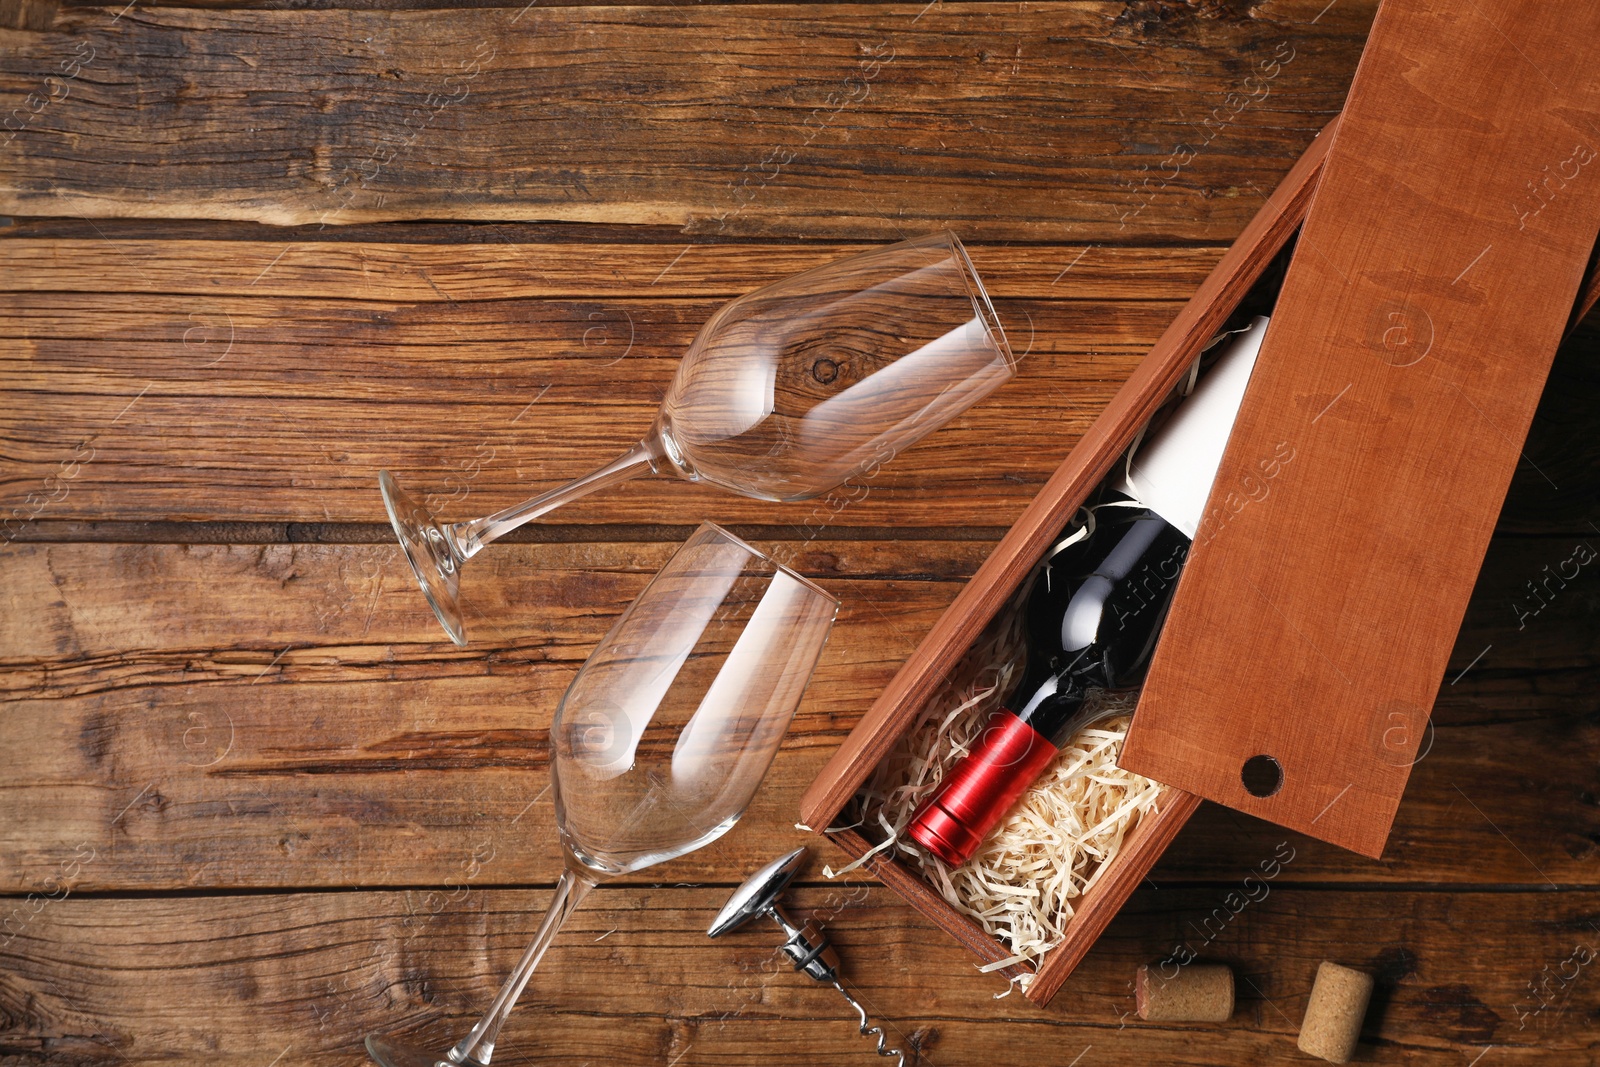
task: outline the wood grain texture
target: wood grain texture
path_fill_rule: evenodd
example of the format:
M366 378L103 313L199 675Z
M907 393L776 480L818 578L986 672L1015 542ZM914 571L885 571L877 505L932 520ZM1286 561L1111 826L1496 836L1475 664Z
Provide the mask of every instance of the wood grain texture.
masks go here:
M390 546L13 545L0 560L0 610L33 623L0 633L0 893L34 892L79 842L112 843L78 883L93 892L457 884L470 849L485 841L497 850L494 884L541 883L558 867L543 734L556 701L589 650L674 547L671 542L507 546L471 587L482 637L465 651L445 643ZM1384 862L1353 861L1339 849L1294 837L1301 856L1286 880L1383 884L1518 884L1541 872L1564 886L1588 882L1600 853L1600 778L1592 761L1547 756L1590 751L1600 738L1591 698L1600 677L1600 604L1591 575L1532 617L1518 614L1528 577L1572 554L1576 537L1497 540L1466 623L1435 716ZM984 543L825 540L807 546L766 542L845 598L847 612L748 823L710 849L675 862L666 877L728 879L807 839L795 826L800 797L839 742L984 558ZM1153 875L1157 884L1228 879L1240 854L1271 850L1284 831L1216 808L1202 809Z
M440 1039L464 1029L529 937L557 866L543 744L549 710L591 644L699 519L719 518L791 559L846 600L838 636L754 807L714 846L591 897L518 1006L495 1063L646 1064L865 1063L875 1059L834 992L799 980L755 928L712 943L702 931L735 882L809 836L793 825L806 785L1219 259L1319 126L1339 108L1375 4L1370 0L727 5L438 8L435 0L188 0L160 5L0 3L0 209L36 214L0 220L0 963L0 1064L88 1067L199 1062L255 1067L362 1063L360 1035L391 1027ZM1317 961L1328 957L1381 974L1363 1063L1572 1065L1595 1056L1593 966L1556 980L1597 915L1599 607L1590 570L1542 603L1525 588L1595 535L1600 334L1591 315L1557 361L1383 861L1369 861L1213 805L1202 805L1045 1012L974 969L975 957L878 883L823 880L821 848L793 900L835 933L852 987L922 1064L1268 1064L1287 1060ZM476 559L465 590L479 617L471 649L443 645L381 522L371 468L391 464L465 516L581 472L647 422L674 358L706 315L728 297L828 258L943 223L966 239L1026 360L1021 380L831 509L793 512L666 480L596 497ZM1142 1025L1133 1013L1132 972L1187 948L1237 968L1242 1005L1229 1024L1201 1029ZM1295 850L1263 898L1232 915L1245 878L1285 847ZM1285 42L1295 53L1268 82L1252 79Z
M0 571L0 602L38 625L4 630L5 673L0 840L7 890L32 888L65 839L119 838L118 857L90 874L103 887L274 884L350 885L454 875L466 834L492 826L504 852L522 854L505 877L538 880L556 867L553 813L548 797L547 728L556 703L590 650L676 546L670 542L503 547L468 586L468 617L483 636L475 647L460 650L444 641L395 548L370 546L12 546ZM938 612L977 561L971 544L822 541L769 545L773 553L835 590L847 603L769 791L757 810L765 826L791 837L799 788ZM738 869L711 849L679 867L684 873ZM764 849L756 838L740 859Z
M854 988L897 1039L919 1050L921 1063L1040 1062L1065 1065L1088 1048L1101 1063L1135 1059L1182 1066L1288 1062L1316 964L1327 957L1377 972L1380 988L1361 1049L1368 1061L1458 1067L1491 1046L1503 1063L1583 1062L1591 1050L1598 988L1581 967L1577 979L1528 989L1584 946L1600 951L1593 925L1600 898L1595 892L1439 893L1397 890L1378 912L1365 892L1296 890L1257 875L1256 900L1239 907L1240 884L1182 890L1139 890L1068 986L1060 1008L1046 1013L1015 996L995 1002L1003 980L973 974L970 958L929 927L904 920L904 904L879 886L803 886L795 891L795 910L827 920ZM438 909L403 891L123 901L69 898L50 903L5 947L0 992L8 1014L8 1062L155 1064L176 1059L256 1067L265 1063L355 1064L362 1033L395 1029L443 1046L468 1024L532 933L548 891L474 889ZM849 1011L833 990L804 980L777 959L769 932L754 927L713 943L703 935L728 887L639 887L599 890L573 917L505 1031L505 1054L517 1063L740 1064L792 1059L799 1048L812 1063L870 1063ZM1186 949L1232 965L1241 977L1235 1018L1215 1026L1142 1023L1134 1015L1131 982L1136 965L1167 960ZM1485 938L1514 948L1500 958L1479 951Z
M1369 0L1295 0L1255 6L1053 2L1026 4L765 5L755 21L741 7L507 8L436 12L63 8L46 31L11 31L0 65L0 95L20 103L11 150L0 156L0 210L14 214L217 218L341 224L394 219L562 220L679 226L687 233L890 237L950 222L967 238L1075 241L1230 240L1341 101L1375 5Z
M124 237L38 238L24 233L0 241L5 291L70 293L343 299L425 305L542 299L732 297L882 243L820 241L799 243L709 242L692 239L653 244L640 240L564 240L495 227L483 236L481 227L452 226L456 241L393 240L420 228L390 227L390 241L334 239L335 232L308 231L298 239L260 240ZM1216 246L973 245L968 250L992 297L1003 299L1137 301L1182 299L1203 281L1225 250Z
M376 471L387 468L453 518L471 518L520 501L607 461L647 431L678 359L702 324L726 298L851 250L847 247L543 244L435 245L23 239L0 242L0 424L0 519L383 522ZM817 500L777 506L661 476L591 496L553 516L564 524L762 522L806 530L826 526L1001 526L1017 513L1218 256L1216 249L1157 250L1150 256L1083 246L1012 250L988 245L974 249L1022 363L1017 380L868 479Z
M467 227L453 227L454 243L33 238L0 242L0 521L158 521L383 523L374 472L388 465L459 518L507 505L589 468L648 426L678 354L721 299L859 247L574 242L515 232L466 244ZM863 485L822 501L776 507L660 477L587 498L551 519L576 524L695 522L708 513L725 522L969 527L1002 525L1019 512L1222 254L1217 248L974 246L972 253L1024 358L1020 379ZM1552 413L1569 432L1528 446L1531 459L1561 485L1583 484L1579 439L1589 431L1581 395ZM1540 530L1551 503L1542 497L1518 501L1507 519ZM60 492L40 492L67 462L92 452ZM585 417L598 393L610 406L604 422ZM1581 515L1586 499L1568 494L1564 515Z
M1340 122L1192 551L1186 563L1121 761L1129 769L1374 857L1382 853L1421 734L1547 375L1600 231L1600 195L1575 183L1597 152L1586 144L1600 124L1600 99L1584 42L1600 38L1600 8L1568 9L1506 0L1467 11L1449 4L1388 5L1377 22ZM1263 796L1248 792L1240 768L1263 753L1281 765L1281 786ZM1408 730L1407 744L1386 748L1392 725ZM1537 196L1526 187L1557 175Z

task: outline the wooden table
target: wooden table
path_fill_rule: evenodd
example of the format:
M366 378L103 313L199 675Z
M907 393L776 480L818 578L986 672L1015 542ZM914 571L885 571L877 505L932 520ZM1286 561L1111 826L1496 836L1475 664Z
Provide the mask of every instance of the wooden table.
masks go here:
M718 1064L875 1062L841 1001L781 966L765 931L706 940L707 921L748 870L809 838L792 826L803 787L1343 97L1373 11L1369 0L1115 4L1089 2L429 9L428 0L286 12L252 0L159 7L2 4L0 209L15 216L0 234L3 714L0 718L0 1063L358 1064L363 1033L396 1028L440 1043L465 1028L531 935L557 869L544 734L555 701L593 644L692 526L706 517L785 550L846 602L834 640L766 786L743 824L707 850L598 891L552 951L514 1015L495 1063ZM823 878L823 845L794 902L827 918L859 995L926 1064L1246 1064L1290 1061L1316 962L1329 957L1379 974L1361 1060L1380 1064L1572 1064L1600 1059L1600 786L1597 765L1600 330L1591 318L1560 354L1384 859L1374 863L1217 808L1204 808L1049 1010L1036 1010L871 880ZM945 225L967 240L1025 359L1016 382L864 483L812 538L813 506L765 504L658 478L590 497L484 553L467 573L472 646L444 643L390 540L374 479L387 466L461 518L517 502L624 448L646 427L678 353L726 298L859 246ZM1237 968L1241 1005L1225 1026L1144 1025L1133 1013L1133 969L1183 944ZM1266 898L1230 907L1245 875L1292 850ZM1277 55L1276 76L1245 84L1259 59Z

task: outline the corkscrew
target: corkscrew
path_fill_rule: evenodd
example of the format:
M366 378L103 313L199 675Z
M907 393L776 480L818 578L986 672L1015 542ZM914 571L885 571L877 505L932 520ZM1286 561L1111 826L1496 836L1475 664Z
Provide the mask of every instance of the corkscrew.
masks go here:
M819 925L809 920L798 926L782 908L778 900L805 862L807 851L803 846L771 862L750 876L731 896L708 929L708 936L715 938L736 929L762 915L770 917L785 935L782 951L794 962L795 968L816 981L832 985L858 1014L860 1035L877 1039L876 1053L883 1057L897 1057L898 1067L905 1066L905 1053L897 1048L889 1048L883 1028L870 1025L868 1012L844 987L839 977L840 959Z

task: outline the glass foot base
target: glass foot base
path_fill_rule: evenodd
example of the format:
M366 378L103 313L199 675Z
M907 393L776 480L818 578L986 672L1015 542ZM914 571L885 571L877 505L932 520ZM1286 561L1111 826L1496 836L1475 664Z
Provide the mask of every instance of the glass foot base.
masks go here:
M376 1034L366 1036L365 1045L370 1058L383 1067L463 1067L462 1063L452 1060L448 1057L424 1052L414 1047L395 1042Z
M421 589L445 631L457 645L466 645L464 624L459 603L459 564L449 548L446 532L422 504L398 486L391 474L386 470L379 473L380 487L390 521Z

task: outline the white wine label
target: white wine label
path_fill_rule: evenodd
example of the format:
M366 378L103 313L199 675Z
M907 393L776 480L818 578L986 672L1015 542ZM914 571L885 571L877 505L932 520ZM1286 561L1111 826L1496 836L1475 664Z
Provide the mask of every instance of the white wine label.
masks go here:
M1146 505L1193 540L1195 536L1269 321L1266 317L1257 317L1248 329L1232 338L1214 364L1202 374L1193 393L1179 403L1168 420L1136 450L1129 465L1113 488Z

